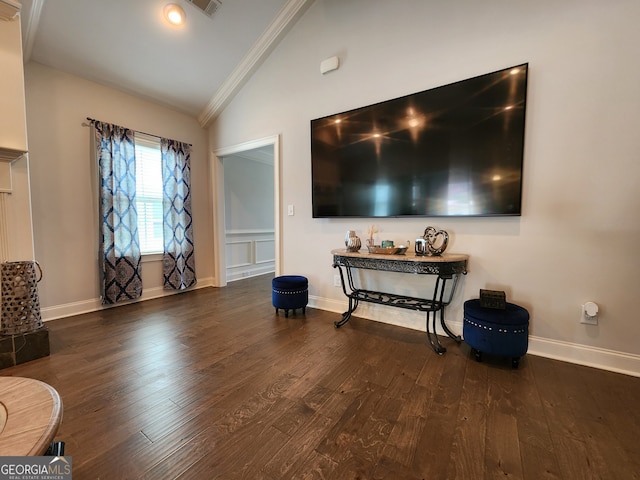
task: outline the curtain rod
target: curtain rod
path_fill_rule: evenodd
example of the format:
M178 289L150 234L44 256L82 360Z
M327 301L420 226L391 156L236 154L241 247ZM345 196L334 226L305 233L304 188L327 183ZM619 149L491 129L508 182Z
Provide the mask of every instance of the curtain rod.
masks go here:
M165 138L158 135L148 133L136 130L132 130L135 132L145 135L161 139L163 138ZM86 117L86 121L87 120L91 122L99 122L99 120L94 119L90 117ZM190 147L193 146L191 143L183 142L181 143L187 143ZM122 127L125 128L127 127Z

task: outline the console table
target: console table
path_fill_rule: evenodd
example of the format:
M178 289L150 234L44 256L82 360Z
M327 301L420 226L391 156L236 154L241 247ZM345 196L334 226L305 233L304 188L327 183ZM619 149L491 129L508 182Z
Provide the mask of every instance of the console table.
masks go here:
M349 299L349 309L342 314L342 320L333 323L337 329L347 322L361 301L426 312L426 334L432 348L439 354L446 352L446 348L441 344L436 333L437 316L445 333L457 342L461 341L460 337L451 332L445 322L444 309L450 302L455 292L459 276L466 273L468 255L460 254L445 254L441 256L418 256L414 254L396 255L374 254L347 251L343 249L332 250L334 268L338 268L343 292ZM411 297L387 292L374 291L356 288L352 272L353 268L393 272L433 275L437 276L431 297L426 298ZM445 298L445 290L449 281L453 282L449 293Z

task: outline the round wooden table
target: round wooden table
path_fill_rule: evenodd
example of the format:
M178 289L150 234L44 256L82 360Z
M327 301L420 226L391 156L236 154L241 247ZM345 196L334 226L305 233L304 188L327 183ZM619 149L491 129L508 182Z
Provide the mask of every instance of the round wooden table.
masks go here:
M56 390L48 384L33 379L17 377L0 377L0 456L23 456L30 455L39 456L44 454L53 440L61 424L63 413L62 401Z

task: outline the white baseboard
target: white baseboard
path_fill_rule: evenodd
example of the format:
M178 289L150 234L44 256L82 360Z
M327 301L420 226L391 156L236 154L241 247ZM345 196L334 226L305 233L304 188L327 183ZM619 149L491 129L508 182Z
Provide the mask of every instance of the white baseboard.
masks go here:
M600 348L533 336L529 336L528 354L544 357L628 375L640 378L640 355L626 353ZM403 311L389 307L380 308L376 305L365 305L361 304L356 312L358 317L422 331L425 331L424 314L421 314L423 319L415 322L415 312L397 313L391 310ZM347 309L347 302L309 296L309 306L331 312L342 313ZM463 325L461 321L447 321L448 326L453 332L458 334L463 331ZM440 336L445 334L439 328L437 332Z
M270 262L263 265L258 264L254 264L248 265L244 268L227 269L227 282L231 282L272 273L275 273L275 263Z
M41 314L42 320L46 322L52 320L102 310L108 308L113 308L123 304L115 305L102 305L99 298L95 298L86 300L48 307L41 308ZM143 289L143 293L140 299L135 300L131 303L153 299L176 294L184 292L182 291L175 291L165 290L161 287L155 287L153 288ZM198 283L190 290L209 287L214 285L212 276L211 278L198 279Z
M623 374L640 377L640 355L632 354L605 349L538 337L529 336L529 348L528 353L534 355L601 369Z

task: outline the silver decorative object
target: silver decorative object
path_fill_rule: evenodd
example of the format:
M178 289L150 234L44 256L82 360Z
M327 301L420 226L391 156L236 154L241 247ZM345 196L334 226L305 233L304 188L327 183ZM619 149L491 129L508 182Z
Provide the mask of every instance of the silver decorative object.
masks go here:
M442 255L448 246L449 236L447 232L443 230L436 230L433 226L428 226L425 230L422 239L416 239L415 248L416 255L438 256Z
M347 252L358 252L361 248L361 241L360 239L353 230L349 230L346 234L345 239L345 244Z
M424 238L417 238L415 241L414 246L416 255L420 256L424 256L428 255L427 242Z

